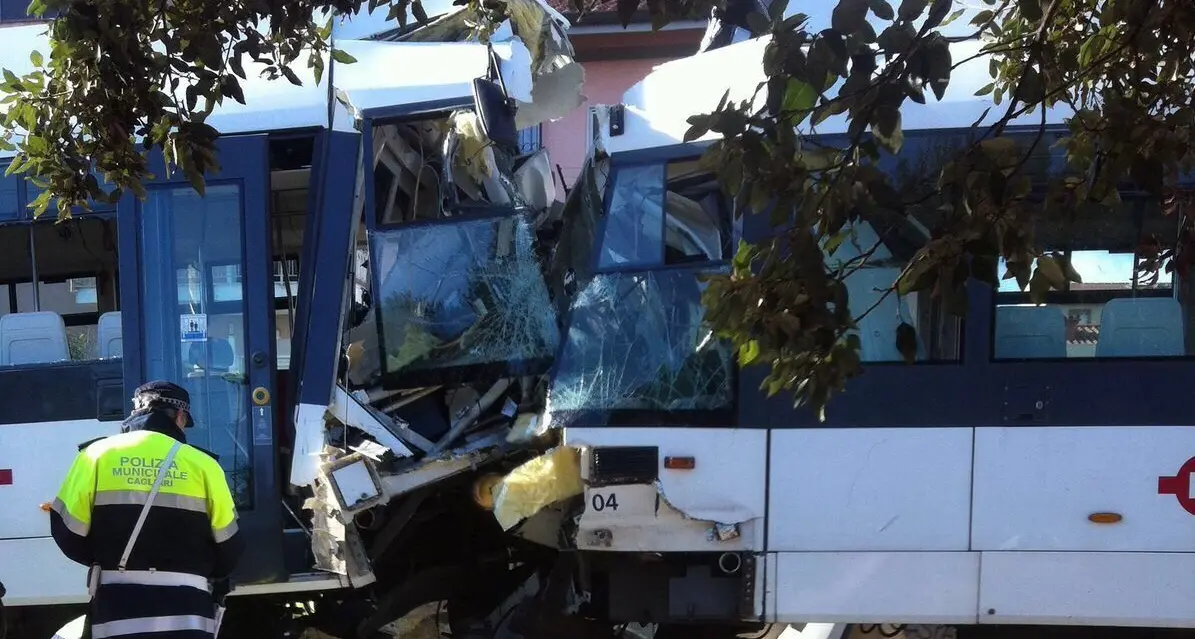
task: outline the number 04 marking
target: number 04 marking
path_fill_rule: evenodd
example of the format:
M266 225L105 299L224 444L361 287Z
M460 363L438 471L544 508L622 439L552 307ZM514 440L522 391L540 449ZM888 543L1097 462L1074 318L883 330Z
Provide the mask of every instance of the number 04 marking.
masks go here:
M591 506L595 512L600 512L609 509L614 511L618 511L618 504L616 494L613 493L605 494L595 492L591 498Z

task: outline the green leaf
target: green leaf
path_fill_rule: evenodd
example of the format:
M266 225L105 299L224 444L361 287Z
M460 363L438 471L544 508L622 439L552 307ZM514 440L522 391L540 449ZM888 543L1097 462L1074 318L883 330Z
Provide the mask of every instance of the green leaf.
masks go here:
M931 29L940 26L943 20L947 15L953 3L953 0L934 0L926 19L923 29Z
M30 59L32 63L35 67L42 67L44 60L42 55L39 51L35 50L30 53Z
M883 20L893 20L895 16L895 13L891 5L885 0L869 0L870 9L877 17Z
M983 10L976 14L976 15L970 22L971 25L976 26L981 26L991 21L995 14L992 10Z
M1031 22L1038 22L1043 16L1042 8L1039 0L1018 0L1017 3L1022 15Z
M887 105L877 107L871 130L882 147L890 153L894 155L899 152L903 144L903 133L901 129L901 114L898 107Z
M1041 304L1045 303L1046 295L1050 289L1050 284L1048 278L1044 275L1040 269L1035 269L1029 283L1029 293L1030 301L1034 304Z
M301 81L295 73L288 67L284 66L280 68L281 73L285 76L288 81L297 86L302 86Z
M839 0L832 13L832 28L843 34L851 34L864 28L867 23L866 18L868 7L868 0Z
M995 83L989 83L974 93L975 96L981 96L989 94L993 91L995 87Z
M781 21L790 1L788 0L775 0L768 6L769 18L773 23Z
M818 93L808 84L795 79L789 79L787 85L782 106L785 115L790 117L800 114L800 121L804 119L812 109L818 97Z
M843 98L838 98L818 106L814 111L811 123L815 127L831 116L840 114L846 111L850 105L850 101Z
M321 55L314 52L309 56L309 66L313 68L316 84L319 84L322 80L322 76L325 69L325 64Z
M949 84L952 66L952 57L947 42L939 38L934 40L932 45L926 50L925 65L926 77L935 95L939 101L943 100L945 92Z
M895 341L898 352L900 352L905 362L911 364L916 362L918 343L916 329L911 325L902 321L896 329Z
M757 340L749 340L739 348L739 362L740 366L748 366L757 358L760 352L759 344Z
M411 5L411 11L414 18L422 25L427 24L428 20L428 15L420 0L414 0Z
M1026 67L1022 79L1018 88L1018 99L1027 104L1038 104L1044 99L1045 89L1040 75L1034 67Z
M949 25L955 21L965 13L966 9L962 8L954 11L941 23L940 27L944 27Z
M244 93L237 79L234 75L229 74L224 76L221 82L221 92L231 97L241 104L246 104Z
M937 274L932 261L918 254L906 267L896 282L896 293L902 297L911 293L927 289L934 284L937 278Z
M1067 279L1065 271L1063 267L1054 256L1040 256L1037 261L1037 270L1047 281L1052 288L1061 291L1065 289Z
M1065 256L1059 254L1055 254L1055 258L1063 268L1064 274L1068 281L1081 284L1083 280L1081 276L1074 267L1072 261Z
M331 56L334 61L344 64L350 64L354 63L358 60L344 50L334 48L331 52Z
M916 39L916 32L911 25L904 23L898 23L890 26L883 31L878 37L877 42L882 49L887 52L893 54L899 54L904 52L909 49Z
M708 122L708 118L701 116L694 116L689 118L690 127L685 133L682 140L687 143L699 139L704 136L709 132Z
M898 16L901 20L908 21L912 21L920 17L928 4L928 0L902 0L898 10Z
M242 55L234 53L229 60L229 66L234 73L242 79L247 79L242 63L241 56Z
M837 251L845 240L854 234L848 227L828 237L825 241L823 248L824 254L831 256Z

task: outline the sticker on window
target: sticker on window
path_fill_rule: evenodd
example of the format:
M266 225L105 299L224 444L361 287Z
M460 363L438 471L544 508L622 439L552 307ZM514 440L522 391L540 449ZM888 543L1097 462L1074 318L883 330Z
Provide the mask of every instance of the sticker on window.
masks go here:
M208 337L207 314L184 314L180 316L180 331L183 342L206 342Z

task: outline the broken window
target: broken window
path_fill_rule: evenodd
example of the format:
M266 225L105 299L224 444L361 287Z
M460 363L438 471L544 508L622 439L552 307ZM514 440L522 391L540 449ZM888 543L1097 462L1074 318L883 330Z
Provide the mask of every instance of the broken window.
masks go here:
M702 270L669 270L659 272L599 274L579 293L572 305L569 329L550 392L549 405L552 411L655 410L659 411L724 409L732 406L733 399L731 351L725 342L716 339L705 323L701 295L705 285L697 279Z
M496 367L508 375L539 374L546 370L559 343L559 330L542 271L533 247L533 229L523 214L494 217L438 221L378 232L373 236L372 265L379 286L375 299L380 306L381 338L384 355L382 364L388 385L442 383L445 375L467 374L466 367Z
M732 352L725 342L715 339L704 318L699 274L729 257L732 235L729 208L714 175L700 169L696 160L619 167L614 173L601 226L597 268L599 272L583 286L571 303L569 328L550 391L549 404L552 411L645 411L721 410L733 407ZM674 268L689 263L696 268Z
M720 188L714 176L700 169L696 160L622 167L616 171L611 191L598 265L599 269L617 267L643 267L724 260L729 252L731 236L730 217Z

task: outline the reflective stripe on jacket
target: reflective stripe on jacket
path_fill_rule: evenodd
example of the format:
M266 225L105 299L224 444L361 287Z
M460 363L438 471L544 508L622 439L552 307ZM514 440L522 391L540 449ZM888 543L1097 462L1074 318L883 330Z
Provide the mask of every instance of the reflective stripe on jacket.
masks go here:
M155 570L189 575L210 579L228 578L243 549L234 502L223 469L211 455L185 444L177 452L161 484L126 566L128 572L115 579L102 579L91 604L89 622L93 639L154 633L155 639L210 638L214 625L215 605L211 592L200 583L173 586L161 580L136 580L137 571ZM88 443L76 457L51 508L51 534L66 557L86 566L98 565L102 572L115 571L169 449L184 437L169 418L159 412L127 420L128 432Z
M92 442L77 455L51 508L51 532L62 551L71 559L86 566L97 564L104 570L115 570L123 550L151 490L159 468L175 440L184 440L183 435L166 416L156 413L129 420L130 431ZM236 510L224 471L215 459L195 447L184 445L177 453L157 495L126 567L130 570L154 570L188 573L210 578L227 577L241 553L242 541L238 533Z

